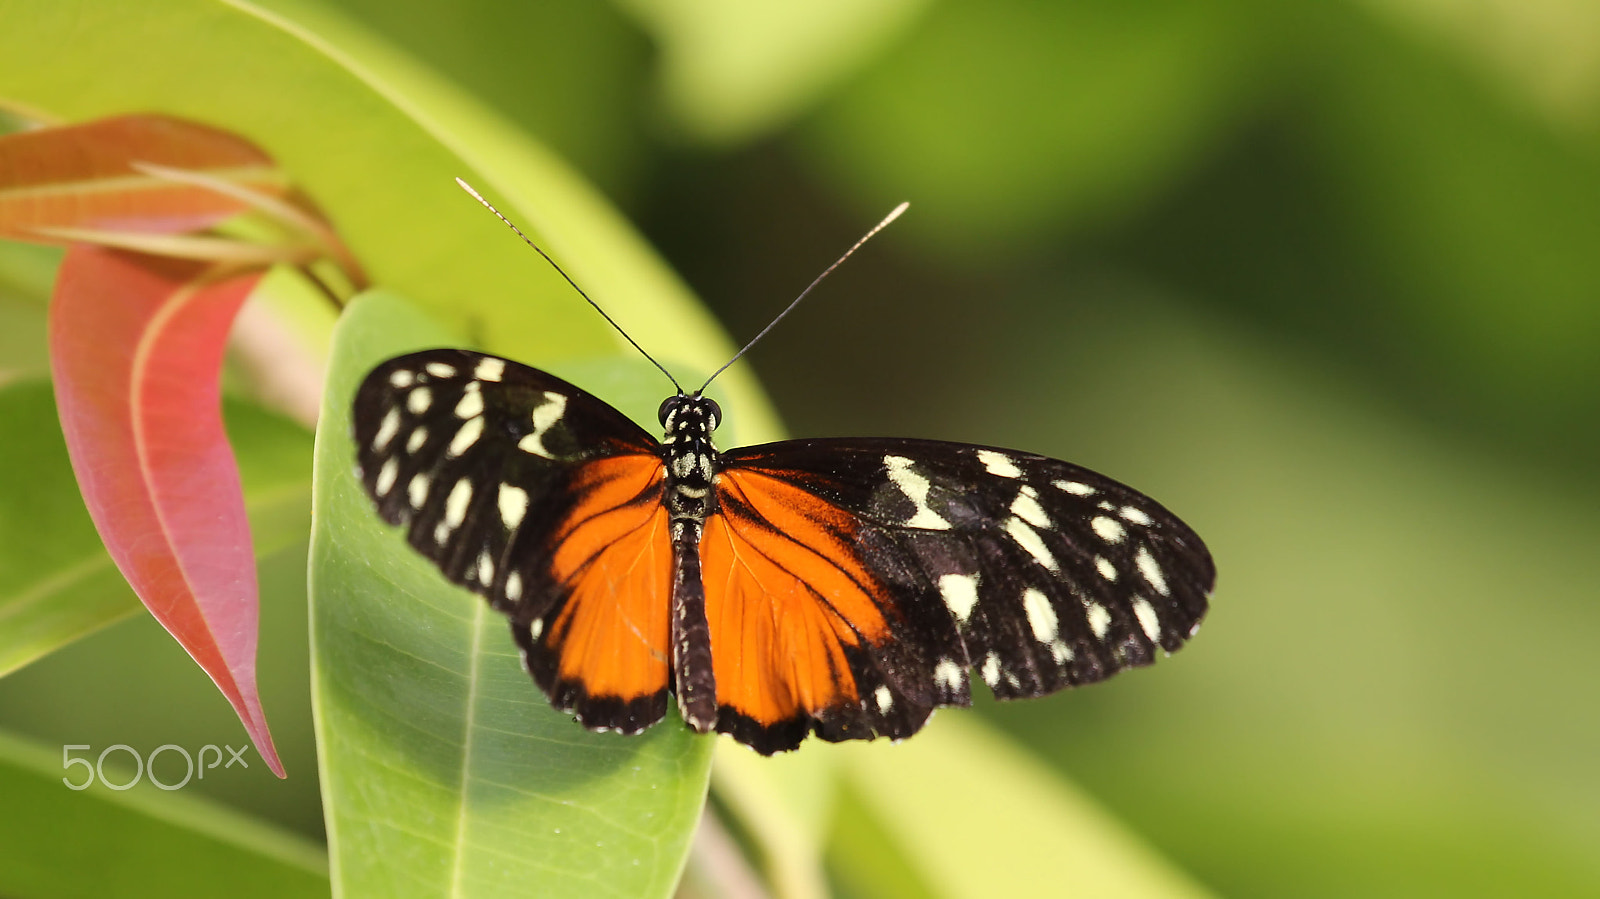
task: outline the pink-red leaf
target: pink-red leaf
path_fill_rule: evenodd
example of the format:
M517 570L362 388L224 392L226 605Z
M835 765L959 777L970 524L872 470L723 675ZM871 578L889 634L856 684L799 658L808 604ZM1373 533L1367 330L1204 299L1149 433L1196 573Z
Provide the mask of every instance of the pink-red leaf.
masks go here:
M265 153L235 135L179 119L157 115L128 115L76 125L21 132L0 137L0 238L50 242L38 229L67 228L173 234L205 228L250 208L248 201L198 185L161 177L139 163L186 171L275 196L286 193L287 181Z
M235 709L270 769L283 776L260 705L255 678L258 612L256 571L238 473L221 421L219 375L229 326L262 273L227 271L202 262L159 258L86 245L73 245L62 263L50 309L50 349L57 403L70 457L88 509L110 554L146 606L212 678Z

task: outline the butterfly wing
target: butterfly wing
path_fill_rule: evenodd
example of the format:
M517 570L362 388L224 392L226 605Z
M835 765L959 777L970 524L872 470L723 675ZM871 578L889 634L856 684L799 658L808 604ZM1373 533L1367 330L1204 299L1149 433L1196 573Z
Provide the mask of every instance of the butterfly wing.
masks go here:
M664 471L656 440L620 412L561 379L512 361L462 350L438 349L397 357L373 369L358 390L353 413L361 481L386 522L405 527L409 542L450 580L484 596L494 608L508 615L528 669L556 707L574 713L587 727L639 732L662 718L669 686L668 596L672 554L661 496Z
M718 728L765 753L793 748L812 730L829 740L912 735L936 706L970 704L969 669L975 669L999 699L1030 697L1097 680L1179 648L1199 626L1215 576L1209 552L1192 530L1158 503L1122 484L1070 463L1008 450L912 439L794 440L724 453L718 485L719 513L708 523L701 553L719 706Z

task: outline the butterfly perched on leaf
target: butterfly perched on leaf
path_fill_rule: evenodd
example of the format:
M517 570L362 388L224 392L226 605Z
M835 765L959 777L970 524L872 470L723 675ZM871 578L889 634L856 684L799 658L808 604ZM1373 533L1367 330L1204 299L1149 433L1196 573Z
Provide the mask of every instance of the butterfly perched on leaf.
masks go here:
M410 544L452 581L484 596L508 620L530 674L554 705L591 729L639 733L667 715L669 693L693 730L723 732L763 754L793 749L811 732L828 741L911 736L937 707L970 705L973 671L999 699L1031 697L1098 680L1178 649L1199 627L1215 577L1212 559L1196 534L1152 498L1082 467L1030 453L919 439L799 439L718 452L711 441L722 411L702 390L671 395L660 406L661 440L581 388L518 362L461 349L434 349L389 359L368 374L353 403L360 480L386 522L404 527Z

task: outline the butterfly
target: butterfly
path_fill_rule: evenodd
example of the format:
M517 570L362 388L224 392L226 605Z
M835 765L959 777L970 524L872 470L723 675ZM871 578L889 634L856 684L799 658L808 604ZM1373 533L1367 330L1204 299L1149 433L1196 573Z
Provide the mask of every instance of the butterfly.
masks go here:
M481 595L507 618L530 675L554 705L591 729L638 733L664 719L671 694L685 722L698 733L724 732L763 755L797 748L812 732L826 741L910 737L937 707L970 705L974 670L998 699L1033 697L1096 681L1178 649L1198 628L1216 577L1202 539L1162 505L1119 482L1071 463L1006 449L910 438L803 439L718 451L712 442L723 412L702 390L672 394L659 407L660 441L613 407L560 378L511 360L462 349L432 349L387 360L367 375L353 402L353 430L361 482L380 514L451 581Z

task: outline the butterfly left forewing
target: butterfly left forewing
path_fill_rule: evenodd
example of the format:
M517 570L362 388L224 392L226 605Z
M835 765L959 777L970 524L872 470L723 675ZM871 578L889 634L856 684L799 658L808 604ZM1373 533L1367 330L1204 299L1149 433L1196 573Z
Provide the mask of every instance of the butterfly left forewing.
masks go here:
M723 456L725 481L795 485L834 512L819 554L852 558L866 573L867 592L886 625L879 633L857 628L858 640L841 639L850 663L836 694L852 700L810 710L818 734L856 736L862 726L895 738L916 731L933 707L970 702L969 667L1002 699L1042 695L1070 685L1092 682L1180 647L1202 618L1215 575L1209 555L1195 533L1155 501L1113 480L1065 462L1012 451L929 440L801 440L735 450ZM817 590L816 603L829 603L827 590ZM732 504L734 518L751 517Z
M572 712L587 726L638 731L662 717L667 691L664 576L669 552L660 502L661 464L654 439L615 409L559 378L508 360L462 350L439 349L392 358L370 373L356 394L353 423L361 481L386 522L405 527L408 541L450 580L480 594L507 616L530 671L558 708Z

